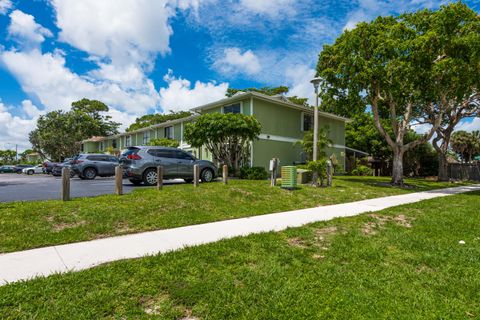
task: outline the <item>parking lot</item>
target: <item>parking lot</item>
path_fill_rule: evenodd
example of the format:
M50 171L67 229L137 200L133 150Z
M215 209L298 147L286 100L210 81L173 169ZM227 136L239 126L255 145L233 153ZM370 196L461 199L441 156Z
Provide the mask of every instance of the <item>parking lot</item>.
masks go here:
M24 201L31 200L39 200L60 199L61 189L61 177L54 177L50 175L42 174L33 175L17 174L0 174L0 202ZM74 177L71 181L71 197L86 197L110 194L114 194L114 177L102 178L98 177L94 180L84 180ZM123 187L124 193L130 193L133 189L146 188L142 186L135 186L127 180L123 180ZM165 185L183 183L183 180L173 180L171 181L164 181Z

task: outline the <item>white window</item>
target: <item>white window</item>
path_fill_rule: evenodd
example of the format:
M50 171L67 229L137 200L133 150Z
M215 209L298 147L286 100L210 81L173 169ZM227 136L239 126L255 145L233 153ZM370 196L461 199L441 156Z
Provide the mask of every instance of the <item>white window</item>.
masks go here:
M165 127L164 131L165 135L165 138L172 139L174 139L173 128L173 126L168 126L170 127Z
M241 113L241 107L240 103L239 103L223 107L223 112L224 114L229 113Z
M125 147L130 147L131 145L131 136L125 136Z
M143 144L148 144L150 140L150 133L151 132L147 131L143 133Z

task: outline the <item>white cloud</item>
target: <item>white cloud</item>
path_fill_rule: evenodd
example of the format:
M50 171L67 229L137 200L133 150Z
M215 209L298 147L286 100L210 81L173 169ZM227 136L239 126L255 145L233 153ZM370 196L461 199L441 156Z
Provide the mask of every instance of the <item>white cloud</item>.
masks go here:
M51 31L41 26L40 24L36 23L34 17L19 10L15 10L9 15L11 20L10 24L8 27L8 32L9 36L15 39L22 44L28 47L31 46L36 46L44 41L46 37L53 37Z
M48 53L42 54L39 50L35 49L27 52L17 51L8 51L0 52L0 59L21 84L23 90L30 95L35 97L46 107L47 111L58 109L68 109L71 103L82 98L98 99L120 110L132 113L144 113L148 110L158 105L158 95L151 80L139 81L138 86L124 87L120 84L113 81L103 80L81 76L69 70L65 65L65 60L63 56L57 53Z
M56 26L61 29L59 36L60 40L94 56L110 59L114 65L134 62L148 64L152 62L156 53L166 54L170 52L169 39L173 32L168 21L169 17L173 16L175 12L172 8L168 6L168 1L164 0L153 1L147 0L81 0L51 0L56 13ZM182 1L182 7L187 8L193 4L189 1Z
M262 69L258 58L251 50L247 50L242 53L240 49L234 47L224 49L223 55L216 60L213 67L223 74L227 75L229 74L233 77L239 74L254 75L258 73Z
M23 118L18 116L14 116L4 104L0 101L0 132L3 132L0 136L0 149L9 149L13 148L16 143L19 147L19 151L26 149L30 147L28 140L28 136L29 132L35 128L37 118Z
M290 90L288 94L292 96L296 96L309 99L309 102L312 106L314 103L314 90L313 86L310 82L315 75L315 70L306 65L293 65L286 68L285 74Z
M480 130L480 117L476 117L474 118L464 119L456 126L455 131L459 131L461 130L469 132L473 131Z
M295 0L240 0L240 4L246 9L254 13L260 14L264 14L272 16L277 16L282 14L290 14L294 13L294 8Z
M42 112L41 110L32 103L32 101L28 100L23 100L22 103L22 109L25 114L30 118L37 118Z
M0 0L0 15L3 15L7 13L8 11L8 10L12 8L12 4L11 0Z
M173 73L170 69L168 73L164 76L164 80L168 83L168 88L160 88L160 104L164 111L172 110L175 111L185 110L215 101L220 99L225 98L225 94L228 87L228 83L221 83L217 85L216 83L212 82L205 83L197 81L192 88L191 82L185 79L173 77Z

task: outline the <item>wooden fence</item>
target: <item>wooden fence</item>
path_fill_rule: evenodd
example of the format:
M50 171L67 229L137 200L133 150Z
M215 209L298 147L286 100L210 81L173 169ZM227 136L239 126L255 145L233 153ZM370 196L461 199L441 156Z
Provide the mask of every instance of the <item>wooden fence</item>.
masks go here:
M479 163L473 164L465 164L456 163L452 164L449 164L449 168L448 170L450 179L459 180L465 180L480 181L480 165Z

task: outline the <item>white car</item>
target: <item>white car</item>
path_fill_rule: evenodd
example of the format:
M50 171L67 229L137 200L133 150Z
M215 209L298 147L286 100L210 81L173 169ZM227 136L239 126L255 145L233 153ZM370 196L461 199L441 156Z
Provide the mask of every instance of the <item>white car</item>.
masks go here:
M43 173L43 165L41 164L38 165L33 167L30 167L22 169L22 173L30 175L41 173Z

